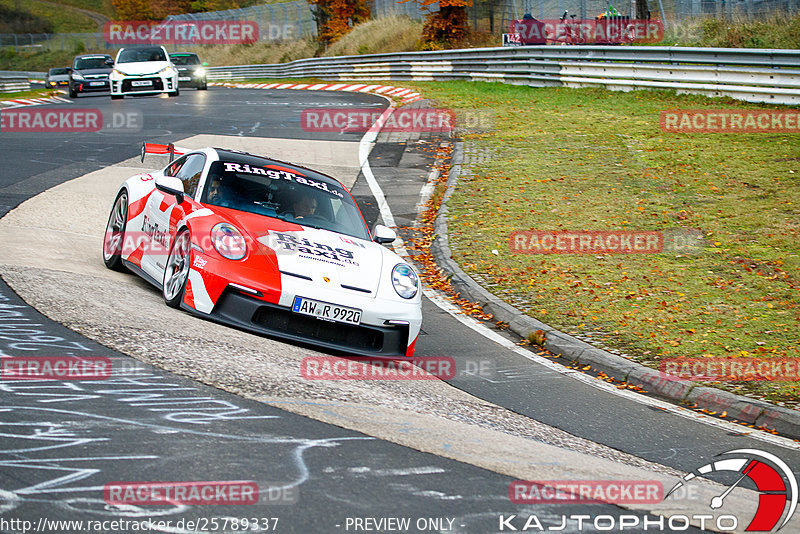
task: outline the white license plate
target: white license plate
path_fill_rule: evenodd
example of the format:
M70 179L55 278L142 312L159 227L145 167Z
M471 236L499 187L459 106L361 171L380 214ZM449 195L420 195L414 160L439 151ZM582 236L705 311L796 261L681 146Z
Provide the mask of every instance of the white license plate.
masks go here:
M90 82L89 85L92 86L101 86L105 85L105 82L100 81L98 82Z
M292 310L293 312L333 321L351 324L360 324L362 310L351 308L314 300L302 297L296 296L293 303Z
M179 77L179 81L191 81L191 77L187 76L181 76L183 77Z
M131 82L131 85L135 87L147 86L151 86L153 81L149 80L136 80Z

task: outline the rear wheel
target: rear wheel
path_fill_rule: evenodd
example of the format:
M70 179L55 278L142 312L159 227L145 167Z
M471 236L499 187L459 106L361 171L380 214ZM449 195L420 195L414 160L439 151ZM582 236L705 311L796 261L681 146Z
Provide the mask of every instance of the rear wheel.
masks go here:
M124 98L124 96L122 95L116 95L112 94L111 97L112 100L119 100Z
M187 284L188 276L190 267L191 245L190 233L186 228L178 233L172 245L165 269L164 277L162 285L162 294L167 305L174 308L178 308L183 298Z
M128 212L128 196L126 191L122 191L118 196L110 213L103 242L103 257L106 267L110 269L122 272L126 271L122 261L121 255L124 243Z

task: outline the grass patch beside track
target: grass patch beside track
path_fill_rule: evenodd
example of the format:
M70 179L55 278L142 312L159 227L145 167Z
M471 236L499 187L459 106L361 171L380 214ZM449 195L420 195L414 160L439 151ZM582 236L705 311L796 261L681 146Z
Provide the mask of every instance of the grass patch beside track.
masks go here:
M800 134L674 134L661 131L658 114L665 109L762 109L766 107L732 100L654 91L614 92L596 89L535 88L477 82L443 83L403 83L446 107L458 110L490 111L494 113L495 131L465 136L468 148L490 156L488 161L472 167L473 176L463 176L449 202L451 243L455 260L487 287L535 318L601 346L620 350L633 359L654 368L666 357L797 357L800 340ZM701 229L706 243L696 254L511 254L508 239L512 230L638 230ZM796 382L739 382L715 384L724 389L793 406L800 401Z
M53 26L52 33L65 32L94 32L98 31L98 23L82 12L69 8L69 6L61 6L55 3L36 0L27 0L24 4L24 9L36 16L48 20ZM14 7L18 4L13 0L0 0L0 4L10 7Z
M62 91L42 88L43 89L36 89L11 93L0 93L0 102L4 101L33 98L44 98L58 95L59 96L66 96L66 91Z

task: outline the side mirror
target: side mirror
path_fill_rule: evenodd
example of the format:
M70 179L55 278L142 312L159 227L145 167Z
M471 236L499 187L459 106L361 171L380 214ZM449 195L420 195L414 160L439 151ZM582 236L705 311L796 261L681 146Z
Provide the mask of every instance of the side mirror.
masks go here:
M114 63L113 59L108 58L108 59L105 60L105 64L110 67L113 67Z
M182 181L176 177L168 176L158 176L155 181L155 185L158 190L164 193L172 195L176 197L178 204L182 203L184 199L184 193Z
M67 67L67 69L66 69L68 73L72 73L73 71L72 67Z
M373 234L373 240L377 243L382 244L391 243L398 237L395 231L383 225L378 224L374 227Z

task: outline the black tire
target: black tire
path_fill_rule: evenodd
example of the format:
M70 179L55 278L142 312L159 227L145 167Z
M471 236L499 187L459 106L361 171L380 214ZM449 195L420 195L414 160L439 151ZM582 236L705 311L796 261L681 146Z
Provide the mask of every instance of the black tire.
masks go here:
M168 93L169 97L175 97L179 96L180 92L180 90L179 88L175 88L177 89L173 92L170 92Z
M127 270L122 262L121 254L125 239L125 232L127 224L128 208L128 196L127 191L123 190L117 197L110 213L106 229L103 240L103 257L106 267L113 270L121 272L126 272Z
M204 81L201 86L198 87L198 90L206 90L208 89L207 82Z
M78 97L78 93L75 91L70 87L69 90L69 96L71 99L75 99Z
M112 94L111 97L112 100L120 100L124 98L124 95L116 95Z
M174 308L179 308L184 296L187 285L191 258L191 239L189 230L184 228L176 236L171 246L170 251L165 267L164 276L162 282L162 295L167 305Z

